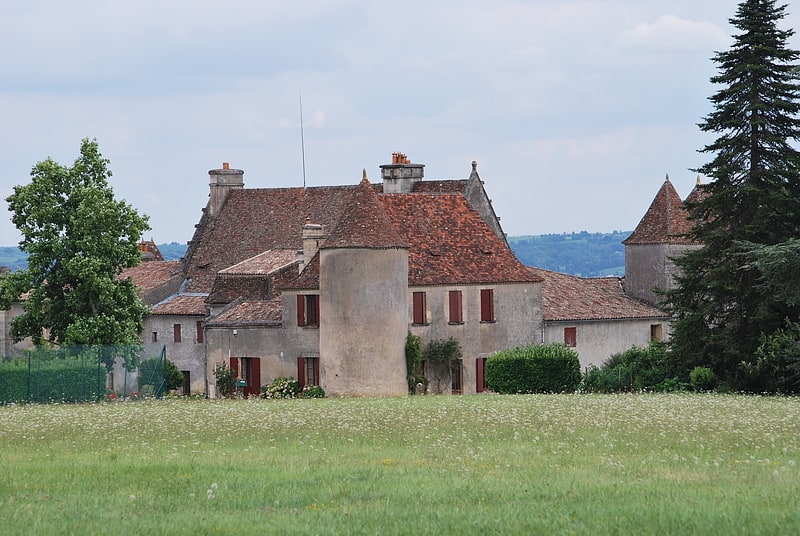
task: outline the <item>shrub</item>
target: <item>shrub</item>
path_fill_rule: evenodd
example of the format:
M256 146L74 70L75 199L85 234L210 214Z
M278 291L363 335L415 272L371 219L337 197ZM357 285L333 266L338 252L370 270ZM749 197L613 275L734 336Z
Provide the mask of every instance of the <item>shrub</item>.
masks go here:
M301 391L299 384L297 381L290 377L277 377L270 384L261 388L261 397L269 399L285 399L296 398Z
M214 369L214 375L216 380L216 384L219 395L225 398L229 398L232 397L236 389L236 376L233 369L223 362L217 364Z
M27 352L27 357L0 362L0 404L30 402L74 402L102 400L106 393L106 370L93 355L87 353L75 356L64 356L48 349L38 349Z
M690 372L690 384L695 391L712 391L716 387L718 380L717 376L710 368L706 367L697 366Z
M563 344L555 343L548 345L533 345L504 350L489 356L486 363L486 380L489 388L501 394L571 392L576 390L581 381L579 357L577 353Z
M678 380L669 361L669 357L665 344L654 340L645 348L635 346L621 353L614 354L605 361L600 368L590 367L586 372L583 379L581 390L585 392L622 392L646 390L651 391L669 391L682 390L686 387Z
M152 385L155 393L163 394L164 391L168 391L180 388L183 384L184 380L183 375L180 371L175 363L164 358L163 363L160 357L155 357L141 361L139 367L137 380L140 392L145 385Z
M416 393L416 386L420 383L427 386L428 380L422 373L422 369L423 355L421 341L420 337L408 332L405 349L405 353L407 365L407 379L409 391L412 395Z
M325 392L321 386L306 386L300 393L300 398L325 398Z
M429 341L422 352L422 356L426 363L429 375L430 373L436 383L436 392L440 394L443 390L442 385L450 385L454 371L459 371L460 361L462 354L460 344L455 338L451 337L447 339Z

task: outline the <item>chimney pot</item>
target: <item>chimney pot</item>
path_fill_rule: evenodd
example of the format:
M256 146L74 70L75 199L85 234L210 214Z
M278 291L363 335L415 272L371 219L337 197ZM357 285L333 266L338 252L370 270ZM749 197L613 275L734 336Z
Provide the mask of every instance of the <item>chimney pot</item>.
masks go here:
M222 165L224 170L229 170L230 168L230 164L227 162L223 162L223 164Z

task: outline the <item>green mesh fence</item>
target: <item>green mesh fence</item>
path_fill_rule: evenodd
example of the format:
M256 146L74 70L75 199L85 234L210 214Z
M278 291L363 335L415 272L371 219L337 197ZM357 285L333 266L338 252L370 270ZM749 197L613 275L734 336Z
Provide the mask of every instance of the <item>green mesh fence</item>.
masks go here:
M0 362L0 404L21 403L85 402L145 397L163 397L166 380L166 353L163 347L159 356L152 357L144 356L141 346L108 346L41 348L26 351L23 356Z

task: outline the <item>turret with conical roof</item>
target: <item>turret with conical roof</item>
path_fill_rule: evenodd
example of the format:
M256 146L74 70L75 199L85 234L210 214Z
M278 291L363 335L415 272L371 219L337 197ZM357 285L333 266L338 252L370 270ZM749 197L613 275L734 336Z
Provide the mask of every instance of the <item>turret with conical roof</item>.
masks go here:
M625 290L627 295L653 305L659 305L662 300L659 291L671 289L675 284L675 276L678 271L672 259L683 254L686 250L698 247L687 235L692 225L684 204L667 175L665 180L645 214L633 232L623 243L625 247Z
M405 344L408 327L408 247L393 226L365 173L339 220L319 251L320 333L320 378L325 392L331 396L364 395L407 395Z

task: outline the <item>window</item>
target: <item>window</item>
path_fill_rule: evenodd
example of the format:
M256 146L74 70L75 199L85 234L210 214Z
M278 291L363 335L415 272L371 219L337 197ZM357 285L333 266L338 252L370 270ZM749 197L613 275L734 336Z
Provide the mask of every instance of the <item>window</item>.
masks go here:
M565 327L564 330L564 344L570 347L577 347L577 336L576 327Z
M650 341L660 341L663 339L662 326L661 324L654 324L650 326Z
M449 323L463 323L462 308L462 292L458 289L453 291L449 291Z
M313 327L319 327L319 295L297 295L297 316L298 326Z
M180 343L181 341L181 324L175 324L173 325L174 337L174 342L176 343Z
M488 388L485 377L485 370L487 359L486 357L480 357L476 359L476 392L478 393L486 391Z
M413 324L423 325L427 323L426 306L426 292L413 292L412 297L412 308Z
M203 321L199 320L197 321L196 322L196 342L198 343L202 343L204 342L204 338Z
M491 322L495 321L493 299L493 289L483 289L480 291L481 307L481 322Z
M297 361L298 377L298 382L301 388L308 386L315 386L319 385L320 378L319 371L319 357L299 357Z
M158 342L158 336L157 331L153 331L151 340L153 343Z

